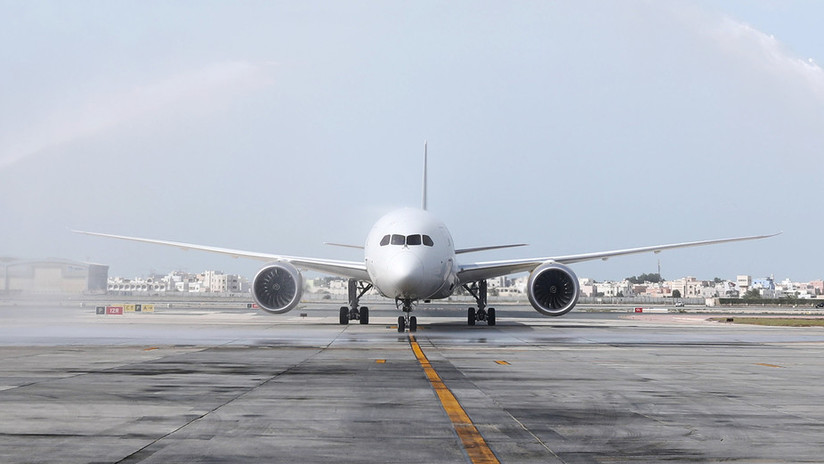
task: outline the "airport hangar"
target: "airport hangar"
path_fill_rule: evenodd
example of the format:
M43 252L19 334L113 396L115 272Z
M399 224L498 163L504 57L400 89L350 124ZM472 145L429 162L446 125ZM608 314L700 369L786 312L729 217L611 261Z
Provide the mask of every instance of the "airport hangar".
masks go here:
M108 271L110 266L99 264L78 262L69 260L56 259L36 260L19 260L11 258L0 258L0 293L9 295L24 294L66 294L105 293L107 289Z

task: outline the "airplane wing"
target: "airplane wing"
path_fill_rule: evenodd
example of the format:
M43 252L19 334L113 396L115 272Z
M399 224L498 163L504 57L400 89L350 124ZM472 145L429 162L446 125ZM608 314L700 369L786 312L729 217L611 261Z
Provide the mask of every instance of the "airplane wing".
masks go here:
M680 248L694 247L733 242L762 239L777 236L782 232L774 234L709 240L698 241L625 249L591 253L539 258L507 260L475 263L460 265L458 275L460 281L464 283L493 278L519 272L530 271L544 262L553 261L562 264L569 264L599 259L606 260L611 257L648 252L658 253L664 250Z
M365 281L371 281L367 272L365 264L361 262L342 261L289 256L255 252L225 248L170 241L125 236L75 230L71 232L89 235L175 247L184 250L198 250L227 255L237 258L241 257L254 259L267 262L280 261L288 262L299 269L316 271L328 274Z

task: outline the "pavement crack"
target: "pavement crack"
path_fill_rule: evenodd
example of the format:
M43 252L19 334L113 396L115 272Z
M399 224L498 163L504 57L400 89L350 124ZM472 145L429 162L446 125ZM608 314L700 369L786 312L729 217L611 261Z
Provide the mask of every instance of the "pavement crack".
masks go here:
M127 456L117 462L117 464L122 464L137 463L154 454L162 448L150 449L163 440L200 421L219 410L244 397L274 380L305 364L319 355L331 346L332 342L326 346L321 347L315 352L299 362L292 365L259 382L243 391L239 394L232 397L202 414L193 416L192 419L173 430L153 440L144 446Z

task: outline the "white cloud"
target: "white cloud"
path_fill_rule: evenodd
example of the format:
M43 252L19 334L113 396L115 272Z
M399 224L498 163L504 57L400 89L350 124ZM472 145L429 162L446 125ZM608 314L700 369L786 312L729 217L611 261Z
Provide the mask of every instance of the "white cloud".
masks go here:
M746 60L752 65L793 86L802 86L814 94L817 99L824 102L824 70L811 59L807 60L793 55L773 36L765 33L745 23L726 17L713 28L709 29L708 34L721 49L727 53Z
M259 89L273 83L267 65L244 62L220 62L189 72L180 74L140 87L114 94L102 95L89 99L83 107L56 110L51 114L44 117L42 122L31 126L26 132L14 135L14 139L0 148L0 170L39 152L101 133L125 122L175 109L202 111L217 106L228 98Z

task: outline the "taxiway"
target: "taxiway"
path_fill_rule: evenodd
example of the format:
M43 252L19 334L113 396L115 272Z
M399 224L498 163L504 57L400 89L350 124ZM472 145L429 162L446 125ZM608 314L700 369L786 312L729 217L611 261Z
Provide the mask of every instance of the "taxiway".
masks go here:
M281 317L240 310L157 310L155 314L97 315L93 308L0 305L0 462L155 463L178 462L410 462L475 463L412 347L410 337L391 328L398 314L388 307L373 307L371 325L338 325L336 307L301 308ZM524 307L499 308L499 325L467 327L458 307L442 313L426 307L417 312L420 326L414 340L499 462L613 463L618 462L820 462L824 411L819 402L824 393L824 329L759 327L706 322L705 316L571 313L563 318L545 318Z

